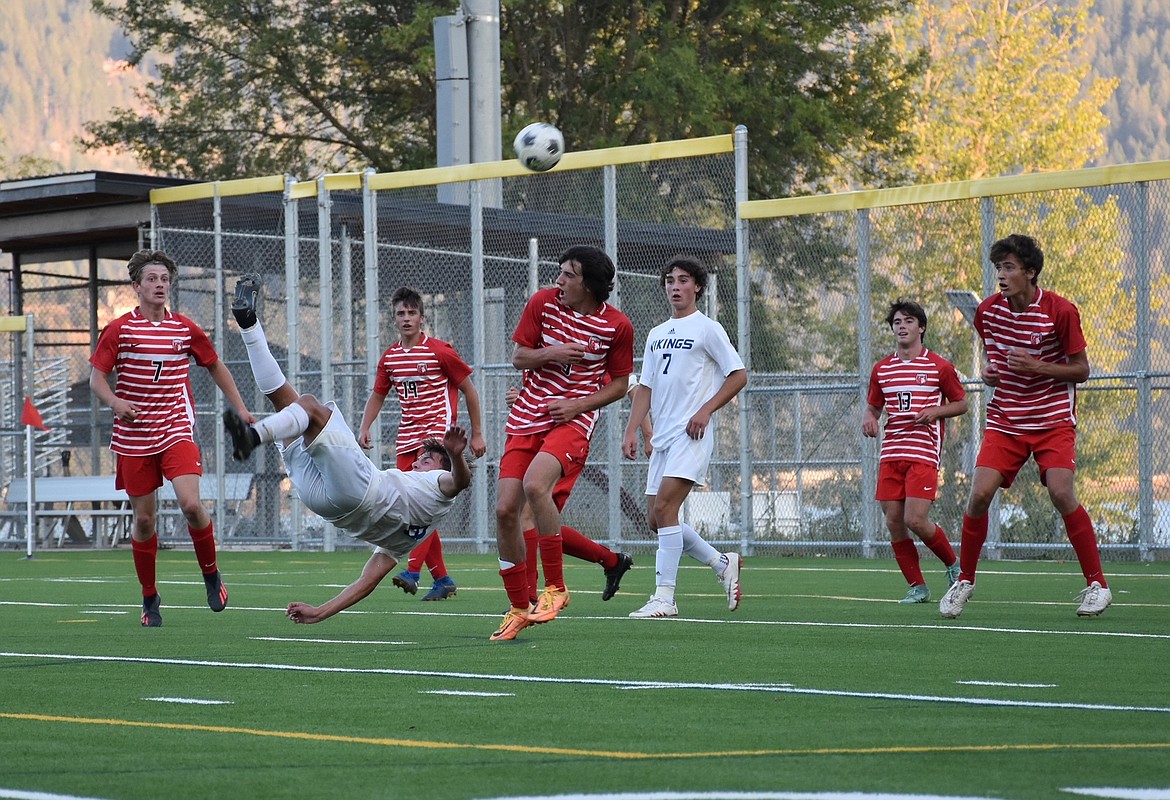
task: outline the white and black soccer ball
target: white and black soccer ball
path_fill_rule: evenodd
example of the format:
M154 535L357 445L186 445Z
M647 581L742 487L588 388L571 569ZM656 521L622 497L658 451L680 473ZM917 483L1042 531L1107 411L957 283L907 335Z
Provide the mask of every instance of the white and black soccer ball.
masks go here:
M523 166L531 170L541 172L551 169L559 162L564 152L564 139L562 133L553 125L543 122L535 122L524 127L517 135L514 141L514 150L517 158Z

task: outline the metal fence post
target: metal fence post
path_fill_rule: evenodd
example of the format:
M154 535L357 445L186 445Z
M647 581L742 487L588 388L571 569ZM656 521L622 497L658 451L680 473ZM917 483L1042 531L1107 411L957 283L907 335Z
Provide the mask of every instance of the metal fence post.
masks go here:
M748 129L740 124L734 131L735 212L736 281L737 301L737 335L739 355L750 377L752 369L751 356L751 291L749 237L749 223L740 215L740 204L748 200ZM737 398L739 416L740 538L745 554L749 554L749 545L755 541L755 531L753 507L753 478L750 427L750 392L743 391Z
M869 373L873 363L872 348L872 316L873 312L872 281L871 227L868 209L859 209L856 215L857 237L857 275L858 305L857 316L858 338L858 388L860 404L867 403ZM861 548L863 557L869 558L873 556L873 549L879 524L879 510L876 499L878 455L877 442L862 434L860 425L855 425L854 430L858 440L861 457L861 482L860 515L862 541Z

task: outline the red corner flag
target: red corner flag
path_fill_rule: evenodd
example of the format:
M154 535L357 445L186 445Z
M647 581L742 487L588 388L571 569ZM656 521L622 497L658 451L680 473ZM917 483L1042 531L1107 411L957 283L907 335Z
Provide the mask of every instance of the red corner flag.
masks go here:
M48 430L44 423L40 413L33 404L31 397L25 395L21 423L23 425L30 425L41 430Z

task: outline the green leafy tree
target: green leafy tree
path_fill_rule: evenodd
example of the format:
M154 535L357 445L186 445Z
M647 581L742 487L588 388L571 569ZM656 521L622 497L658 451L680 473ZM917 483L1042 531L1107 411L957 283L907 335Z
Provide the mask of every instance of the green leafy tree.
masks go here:
M1035 171L1080 168L1104 151L1104 133L1109 121L1101 111L1117 85L1116 79L1093 78L1085 46L1102 21L1090 15L1091 0L1078 0L1064 4L1010 0L952 0L943 3L919 1L907 15L889 19L886 25L895 47L909 61L925 51L929 64L919 80L920 105L908 128L916 147L908 166L915 177L933 182L974 179Z
M875 181L905 148L904 116L909 112L911 68L890 53L888 37L874 23L902 8L904 0L812 0L691 2L518 0L502 4L501 41L504 130L511 133L537 117L559 125L575 150L729 132L734 124L746 124L751 134L753 191L773 197L833 176L844 163ZM447 5L396 0L341 4L330 0L179 0L170 4L135 0L93 0L96 11L118 22L134 44L133 64L153 50L171 58L141 94L142 111L117 107L109 120L89 125L85 146L128 149L152 170L209 179L287 173L302 175L368 167L388 171L433 165L435 96L431 19L450 12Z
M154 51L170 58L159 65L159 75L138 94L142 110L115 107L109 120L86 125L89 136L81 142L88 149L107 147L130 151L150 169L164 173L208 179L288 173L302 175L372 166L382 171L425 166L433 135L434 89L429 19L440 14L437 6L410 3L265 0L181 0L172 4L141 0L93 0L95 11L116 21L127 32L134 48L129 60L135 65Z
M726 133L735 123L748 126L752 194L770 198L812 189L835 177L845 165L875 182L888 179L890 165L905 153L906 139L899 126L911 111L911 80L917 66L891 57L888 37L874 23L902 10L903 0L734 0L665 2L518 0L504 3L502 41L504 104L509 127L534 119L548 119L563 129L572 147L591 148Z
M906 168L921 182L942 182L1082 167L1104 152L1107 117L1101 112L1118 82L1092 76L1085 44L1101 23L1089 14L1090 0L1066 3L1026 3L1013 0L952 0L943 4L921 0L910 14L887 23L894 44L909 60L925 49L929 62L918 88L923 104L908 126L916 146ZM1123 222L1116 197L1079 191L995 197L996 237L1015 231L1039 237L1047 258L1040 284L1078 303L1095 374L1116 372L1133 345L1112 326L1096 324L1133 303L1122 285L1126 274L1112 267L1124 259ZM961 202L898 210L876 217L877 288L919 299L931 314L931 347L953 358L961 371L970 373L971 329L951 308L944 290L965 289L982 296L983 254L980 247L980 208L978 202ZM1120 393L1083 392L1080 397L1082 485L1089 495L1116 475L1132 474L1135 434L1118 423L1132 411ZM1006 500L1021 505L1024 517L1005 530L1005 540L1064 542L1063 530L1039 481L1021 481ZM974 419L961 419L952 426L962 441ZM957 470L957 451L952 447L948 469Z

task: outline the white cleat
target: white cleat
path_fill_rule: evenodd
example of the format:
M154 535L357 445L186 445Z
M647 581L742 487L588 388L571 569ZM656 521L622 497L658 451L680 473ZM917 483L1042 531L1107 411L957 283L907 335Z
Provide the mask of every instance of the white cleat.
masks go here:
M939 610L942 617L948 619L958 618L963 611L966 604L973 594L975 587L973 583L965 580L958 580L950 587L939 603Z
M677 606L673 600L659 597L655 595L641 608L636 611L630 613L628 617L637 618L650 618L673 617L678 616L678 611Z
M741 599L741 593L740 578L742 563L740 555L736 553L727 553L722 555L727 562L719 576L720 583L722 584L728 599L728 608L732 611L736 610Z
M1077 610L1077 616L1098 616L1112 603L1112 594L1110 589L1102 586L1099 582L1094 581L1081 592L1077 598L1081 602Z

